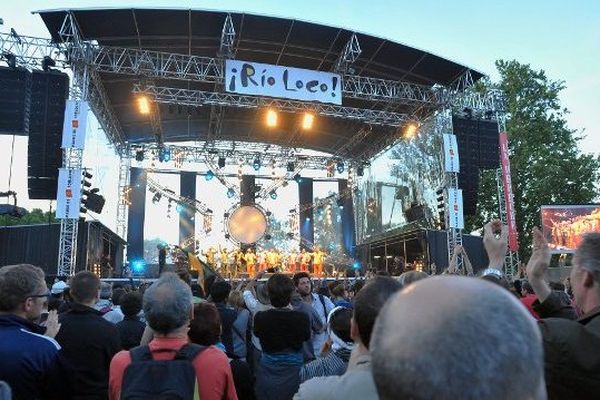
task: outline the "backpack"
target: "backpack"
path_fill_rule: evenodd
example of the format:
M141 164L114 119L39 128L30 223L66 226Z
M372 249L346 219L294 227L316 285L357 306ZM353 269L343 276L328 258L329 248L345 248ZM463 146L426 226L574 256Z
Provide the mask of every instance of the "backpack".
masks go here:
M206 347L193 344L185 344L176 354L173 360L153 360L149 346L139 346L130 350L132 362L126 369L124 373L120 400L139 400L143 399L166 400L191 400L198 399L196 372L192 362Z

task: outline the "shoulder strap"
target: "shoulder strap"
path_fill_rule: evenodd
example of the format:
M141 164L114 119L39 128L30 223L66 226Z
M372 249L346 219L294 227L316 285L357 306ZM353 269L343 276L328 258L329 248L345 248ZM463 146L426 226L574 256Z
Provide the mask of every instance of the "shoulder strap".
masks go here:
M327 321L328 311L326 307L324 297L323 295L319 293L318 296L323 308L325 317L325 321L326 319Z
M138 346L129 350L132 362L134 362L147 361L152 360L152 355L150 349L148 345L143 345L145 346Z
M202 352L208 347L204 346L201 346L193 343L189 343L182 346L175 356L175 359L183 360L187 360L191 362Z

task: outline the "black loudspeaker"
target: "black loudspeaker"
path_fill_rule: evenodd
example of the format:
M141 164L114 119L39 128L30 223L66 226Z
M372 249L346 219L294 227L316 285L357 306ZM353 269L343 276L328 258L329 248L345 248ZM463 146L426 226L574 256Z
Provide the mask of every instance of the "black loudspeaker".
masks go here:
M62 154L61 145L65 106L69 88L69 79L66 74L54 71L44 72L35 70L32 75L30 114L29 123L28 162L28 191L30 199L44 199L51 200L56 198L58 170L62 165Z
M463 211L465 215L474 215L476 210L480 180L480 170L499 168L500 163L499 156L499 135L497 122L493 121L464 118L453 116L453 131L457 138L460 163L460 172L458 178L459 187L463 192Z
M23 135L27 135L29 130L29 113L31 90L31 74L28 70L21 68L16 68L0 67L0 134Z

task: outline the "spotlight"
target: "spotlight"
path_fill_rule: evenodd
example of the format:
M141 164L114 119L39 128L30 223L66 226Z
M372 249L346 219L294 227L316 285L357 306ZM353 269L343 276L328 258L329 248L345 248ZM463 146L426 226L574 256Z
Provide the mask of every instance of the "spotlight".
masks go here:
M265 240L268 241L272 239L272 236L270 234L266 234L265 236Z
M161 147L158 152L158 157L160 162L167 162L171 160L171 154L169 149L162 147Z
M345 165L344 165L343 161L338 161L337 166L337 170L339 174L343 173L345 169Z
M414 123L411 123L407 125L405 129L405 137L409 139L410 139L416 136L418 126Z
M266 115L266 122L267 126L272 128L277 126L278 115L276 111L272 109L268 109Z
M145 267L145 263L144 260L136 260L132 262L132 272L135 273L139 274L144 272Z
M261 167L261 162L260 158L256 157L253 162L253 167L255 171L259 171Z
M227 192L227 197L229 198L233 198L235 196L235 192L234 189L230 188L229 188Z
M219 157L218 160L218 167L220 168L224 168L226 164L226 160L225 157Z
M293 179L298 183L300 183L302 180L302 178L300 174L296 174Z
M357 168L357 176L363 176L364 174L364 167L361 165L360 164Z
M55 60L48 56L44 56L42 62L42 67L43 71L47 72L49 71L51 67L55 67L57 65L56 64Z
M206 181L209 181L213 179L215 175L213 171L212 170L208 170L206 173L205 178Z
M226 234L224 235L225 239L230 239L230 235L228 234Z
M465 118L470 119L474 118L473 117L473 110L471 108L465 107L463 110L463 111Z
M275 190L272 190L269 194L271 198L271 199L276 200L277 198L277 194Z
M305 130L309 130L312 128L314 120L314 115L310 113L304 113L303 119L302 122L302 128Z
M144 150L139 150L137 151L136 152L135 159L140 162L144 160L144 155L145 157Z
M294 172L295 168L295 163L293 162L288 162L287 165L287 172Z
M182 204L177 204L176 208L176 212L179 214L181 214L184 210L184 206L180 205Z
M155 193L152 199L152 203L155 204L156 204L160 201L162 196L161 193L157 193L159 192Z
M141 114L149 114L150 112L150 102L147 96L142 95L138 97L137 101L138 105L138 109Z

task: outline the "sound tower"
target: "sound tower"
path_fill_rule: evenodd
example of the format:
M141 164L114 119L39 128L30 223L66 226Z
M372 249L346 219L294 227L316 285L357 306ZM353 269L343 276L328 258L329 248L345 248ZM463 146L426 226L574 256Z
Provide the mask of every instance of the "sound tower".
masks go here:
M480 180L480 170L495 169L499 168L499 141L498 126L496 121L484 120L469 118L464 118L453 115L453 131L457 138L460 162L460 172L458 176L458 183L463 192L463 210L465 215L474 215L476 210Z
M40 71L34 71L32 76L28 152L28 190L30 199L44 199L51 200L56 198L58 170L62 165L62 155L61 144L65 105L68 95L69 79L66 74L55 71L44 72Z
M29 126L29 111L31 91L31 74L28 70L21 68L0 67L0 134L22 135L24 136L28 134Z

